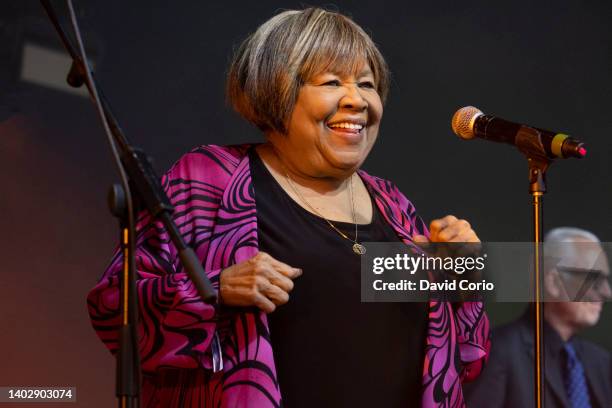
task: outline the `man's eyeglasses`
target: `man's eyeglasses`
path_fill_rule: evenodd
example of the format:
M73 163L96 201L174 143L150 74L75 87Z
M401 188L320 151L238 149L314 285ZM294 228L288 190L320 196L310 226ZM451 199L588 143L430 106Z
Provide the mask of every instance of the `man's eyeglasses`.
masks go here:
M600 301L610 299L611 293L609 283L609 275L598 269L589 269L560 266L556 266L556 270L560 272L561 277L565 285L566 292L570 300L579 301Z

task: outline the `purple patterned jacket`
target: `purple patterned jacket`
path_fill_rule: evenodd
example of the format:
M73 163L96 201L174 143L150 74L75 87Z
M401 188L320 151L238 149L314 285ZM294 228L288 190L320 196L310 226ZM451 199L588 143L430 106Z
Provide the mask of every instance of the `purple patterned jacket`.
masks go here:
M148 215L142 214L138 221L137 264L140 313L139 342L144 378L141 401L143 407L281 407L281 395L276 376L266 314L254 309L227 310L222 306L205 305L199 298L177 259L177 253L161 223L151 222ZM174 219L187 243L195 250L214 286L218 288L220 270L248 259L258 253L256 205L247 152L250 145L224 146L200 146L179 160L162 178L162 185L175 207ZM460 305L430 301L423 378L422 407L464 407L461 382L475 378L480 372L489 350L489 322L481 303L467 302ZM117 349L117 333L120 323L118 279L122 269L121 255L116 253L108 269L88 297L88 307L93 326L104 343L114 353ZM413 234L428 234L426 227L404 195L390 182L358 171L384 217L406 244Z

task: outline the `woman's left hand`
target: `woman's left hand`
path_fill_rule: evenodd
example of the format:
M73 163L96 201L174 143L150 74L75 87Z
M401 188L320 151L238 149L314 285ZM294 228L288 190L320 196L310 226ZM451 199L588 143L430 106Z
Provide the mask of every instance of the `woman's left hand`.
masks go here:
M469 222L463 219L459 219L452 215L448 215L442 218L434 220L430 223L430 235L429 239L423 235L413 235L413 241L417 243L442 242L480 243L480 240L471 226Z

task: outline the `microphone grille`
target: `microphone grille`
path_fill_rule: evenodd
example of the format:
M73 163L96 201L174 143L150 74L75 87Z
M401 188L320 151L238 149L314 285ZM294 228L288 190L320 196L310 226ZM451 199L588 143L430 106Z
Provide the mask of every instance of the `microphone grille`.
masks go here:
M452 118L452 124L451 122L452 129L455 134L463 139L468 140L474 138L474 134L473 129L474 122L477 117L484 113L477 108L472 106L466 106L456 111Z

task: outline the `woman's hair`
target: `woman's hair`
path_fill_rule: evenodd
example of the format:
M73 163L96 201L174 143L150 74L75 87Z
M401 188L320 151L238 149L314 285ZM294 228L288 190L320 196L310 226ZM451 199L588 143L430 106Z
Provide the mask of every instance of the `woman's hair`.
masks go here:
M389 74L385 60L367 33L349 18L341 14L317 8L308 8L300 11L296 10L285 11L269 19L244 41L235 53L229 68L226 91L229 102L239 114L264 131L274 130L284 134L302 85L314 76L328 70L340 74L358 74L364 61L368 63L373 73L376 90L384 103L388 92Z

